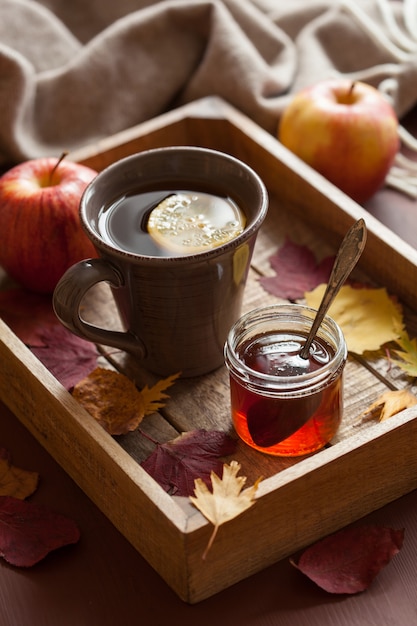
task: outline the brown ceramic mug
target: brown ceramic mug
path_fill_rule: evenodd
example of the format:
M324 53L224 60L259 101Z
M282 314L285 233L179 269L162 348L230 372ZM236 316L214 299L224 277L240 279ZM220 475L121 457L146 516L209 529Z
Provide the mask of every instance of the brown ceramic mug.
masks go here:
M146 368L160 375L169 375L180 371L183 376L203 375L223 364L223 347L230 328L240 315L243 294L256 237L267 211L268 198L264 183L250 167L230 155L204 148L179 146L149 150L121 159L100 172L85 191L80 204L80 219L85 231L97 249L99 258L85 260L71 267L60 280L53 295L54 309L61 322L74 333L88 340L127 351L139 359ZM137 193L143 190L192 189L193 190L230 197L247 216L244 231L223 245L190 255L155 256L122 248L105 238L100 230L99 219L104 207L129 193ZM126 332L96 327L84 320L80 313L83 297L90 288L101 281L109 282Z

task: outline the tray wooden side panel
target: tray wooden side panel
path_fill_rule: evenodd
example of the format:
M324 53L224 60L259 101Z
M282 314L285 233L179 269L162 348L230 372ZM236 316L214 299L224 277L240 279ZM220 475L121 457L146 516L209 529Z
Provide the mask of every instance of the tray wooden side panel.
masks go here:
M233 522L226 524L219 529L216 539L205 561L201 561L201 535L205 536L205 543L209 539L211 528L203 528L187 537L190 579L190 596L193 602L199 601L301 549L322 537L341 528L417 487L417 457L409 443L417 434L417 411L411 409L393 419L395 424L379 426L377 437L370 433L360 441L339 444L317 456L307 459L261 483L256 504ZM393 451L400 466L394 470L393 475L387 476L387 468L393 468ZM360 488L366 476L366 489ZM402 449L401 459L395 453ZM347 501L350 506L342 506Z
M187 517L177 504L91 417L54 378L31 352L19 341L0 319L0 396L26 427L120 531L150 563L182 598L188 587L187 561L184 557L184 535L187 525Z
M224 103L219 99L209 97L171 111L109 137L71 152L69 156L72 160L79 161L99 171L117 160L139 151L173 145L197 145L211 147L207 144L214 143L211 134L212 124L224 124ZM197 126L193 123L195 119L203 122ZM219 135L215 133L215 138Z

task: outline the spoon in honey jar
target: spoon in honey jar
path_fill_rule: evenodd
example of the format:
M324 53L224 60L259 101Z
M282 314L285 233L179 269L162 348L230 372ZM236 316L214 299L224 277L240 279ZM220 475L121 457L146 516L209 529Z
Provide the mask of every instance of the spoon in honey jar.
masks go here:
M342 242L337 253L326 289L318 309L306 341L300 352L299 356L303 359L308 359L311 345L324 318L330 306L344 283L355 267L362 253L366 243L367 235L366 225L362 217L349 229Z
M247 413L247 426L252 439L256 445L266 448L279 443L292 435L308 422L320 405L322 398L322 391L307 397L292 400L288 403L279 402L274 403L269 399L265 400L261 399L251 406ZM356 265L365 247L367 235L366 226L363 219L359 219L350 229L345 236L337 253L325 293L320 304L307 339L296 357L300 375L307 369L310 348L320 326L331 304L342 286Z

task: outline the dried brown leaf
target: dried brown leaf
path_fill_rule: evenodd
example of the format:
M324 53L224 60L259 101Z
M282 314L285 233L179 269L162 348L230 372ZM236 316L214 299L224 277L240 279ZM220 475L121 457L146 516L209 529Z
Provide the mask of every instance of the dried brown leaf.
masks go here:
M361 413L358 419L360 421L368 420L376 417L381 422L395 415L403 410L411 407L417 404L417 397L409 391L405 389L400 390L390 390L383 393L370 405Z
M39 474L35 472L25 470L14 466L12 462L10 453L4 449L0 449L0 496L11 496L20 499L25 499L34 493L37 488L39 479Z
M165 406L164 400L170 397L164 393L166 389L173 385L176 379L179 377L180 373L177 373L159 381L150 388L146 385L141 391L144 404L144 413L147 415L159 410Z
M73 391L73 396L103 427L106 431L113 435L125 434L134 430L140 425L145 413L144 401L141 394L132 381L122 374L111 370L99 367L76 385Z

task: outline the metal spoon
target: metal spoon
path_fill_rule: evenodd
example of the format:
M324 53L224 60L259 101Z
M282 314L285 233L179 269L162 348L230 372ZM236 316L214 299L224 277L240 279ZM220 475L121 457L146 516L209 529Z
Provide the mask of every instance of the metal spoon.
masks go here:
M270 398L261 398L251 406L247 413L247 423L248 429L254 443L260 447L266 448L279 443L289 437L306 424L318 408L322 400L322 392L299 398L292 398L290 402L284 402L280 399L274 403ZM300 373L307 372L309 351L311 344L322 321L330 305L344 282L355 266L364 248L366 241L366 229L364 221L360 219L350 229L343 240L336 257L328 283L327 288L315 318L306 342L298 354Z
M367 237L367 232L365 223L363 219L359 219L350 229L345 236L338 251L326 289L306 341L300 352L299 356L304 359L309 358L309 351L318 329L331 304L345 281L356 265L364 249Z

